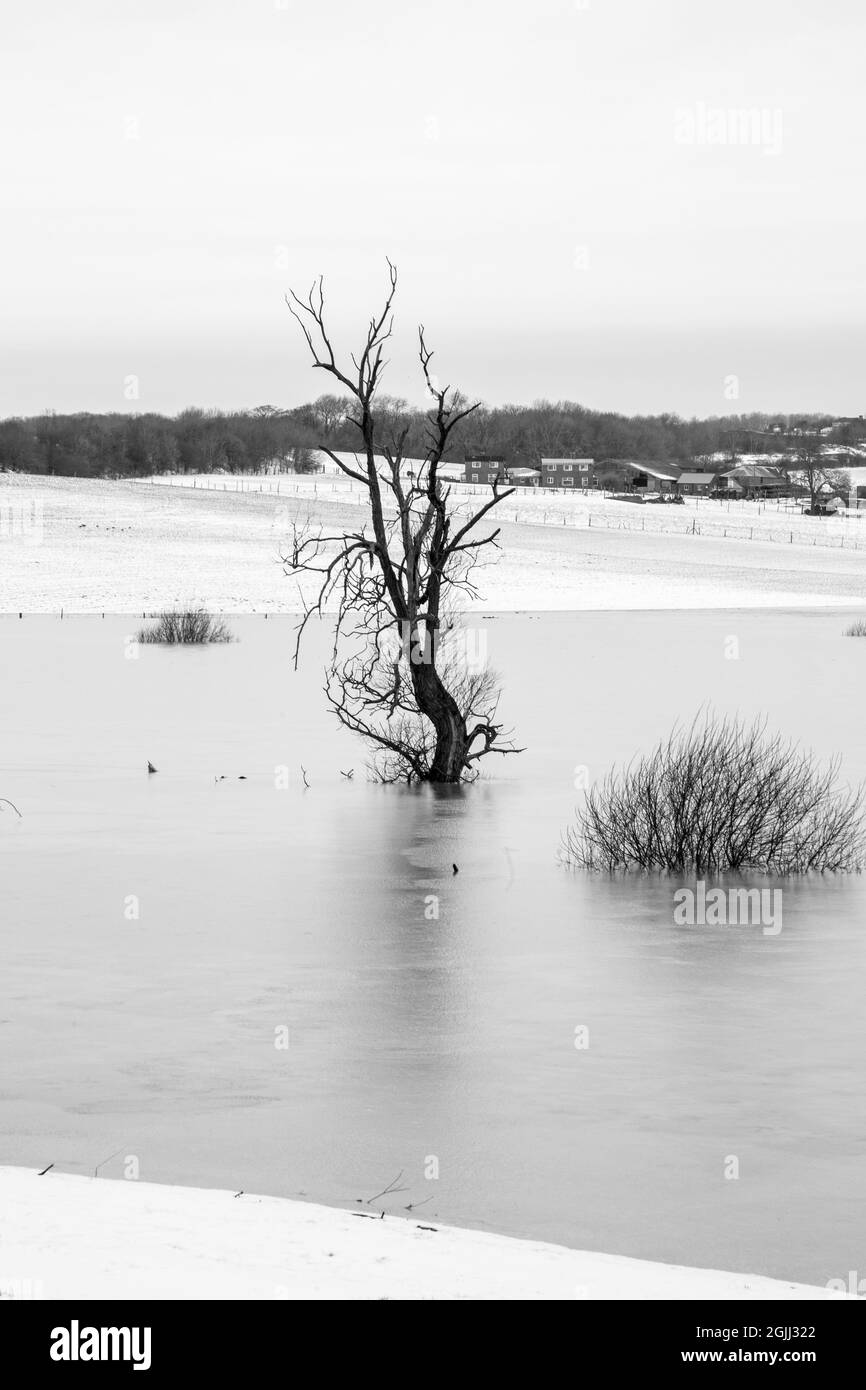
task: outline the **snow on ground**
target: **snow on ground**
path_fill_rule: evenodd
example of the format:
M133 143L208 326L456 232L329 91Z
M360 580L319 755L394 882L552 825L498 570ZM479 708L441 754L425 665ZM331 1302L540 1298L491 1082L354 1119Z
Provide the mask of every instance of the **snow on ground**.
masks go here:
M841 511L836 517L815 519L804 515L804 500L686 497L682 505L645 502L636 494L633 501L624 501L604 492L538 488L519 488L501 502L496 517L507 522L559 527L585 527L673 535L699 535L721 539L757 540L783 544L799 543L820 548L866 550L866 509ZM364 506L367 497L364 486L338 472L333 464L329 475L228 476L224 475L158 475L147 481L156 484L229 493L277 496L285 500L301 498L323 503L339 500L349 505ZM457 514L467 514L490 496L490 487L460 483L452 488L451 505ZM352 466L361 466L353 456L347 456Z
M639 1299L812 1300L844 1297L828 1289L756 1276L681 1267L586 1252L411 1219L356 1212L252 1194L107 1180L0 1167L0 1297L36 1296L51 1299L506 1299Z
M168 479L155 483L0 475L0 611L133 613L201 603L218 612L298 611L298 587L279 563L294 517L309 517L336 531L358 526L361 497L349 482L295 477ZM501 550L493 563L476 570L479 598L466 606L492 611L773 607L831 605L854 607L866 600L866 513L845 519L815 519L754 503L697 503L690 506L634 505L596 496L547 498L534 494L508 498L502 509ZM722 534L736 528L752 531L752 540ZM676 527L674 535L657 528Z
M728 466L753 465L791 465L793 454L789 451L770 451L766 453L736 453L736 465L732 465L730 451L717 451L706 456L707 461ZM832 466L837 466L834 459L840 451L847 458L866 458L866 448L862 445L834 445L825 443L822 447L822 453L830 453ZM849 472L847 464L843 464L844 470Z

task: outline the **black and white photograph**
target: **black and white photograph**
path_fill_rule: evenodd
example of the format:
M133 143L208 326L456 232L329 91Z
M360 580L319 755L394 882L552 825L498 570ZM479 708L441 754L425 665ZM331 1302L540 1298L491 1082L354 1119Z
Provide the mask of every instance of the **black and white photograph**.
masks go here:
M4 6L0 389L0 1319L44 1305L52 1337L33 1342L33 1366L112 1360L159 1372L158 1307L235 1303L278 1331L286 1301L569 1302L584 1333L629 1339L629 1303L674 1318L665 1362L822 1363L819 1313L843 1333L866 1290L866 218L863 171L865 14L856 0L538 0L332 1L46 0Z

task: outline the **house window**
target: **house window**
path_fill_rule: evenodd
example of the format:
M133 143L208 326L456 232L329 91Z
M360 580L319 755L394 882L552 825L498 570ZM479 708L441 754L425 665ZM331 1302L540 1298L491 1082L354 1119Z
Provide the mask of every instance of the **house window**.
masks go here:
M584 463L579 465L579 471L582 473L588 473L588 464Z
M573 466L571 463L563 464L563 472L573 472Z
M545 485L553 486L555 480L551 477L547 477L543 480Z
M562 482L563 486L573 486L573 478L563 478Z

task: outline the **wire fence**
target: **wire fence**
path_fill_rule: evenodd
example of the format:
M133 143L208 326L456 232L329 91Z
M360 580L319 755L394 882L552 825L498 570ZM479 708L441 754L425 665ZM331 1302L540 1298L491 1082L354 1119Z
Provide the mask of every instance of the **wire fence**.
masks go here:
M104 611L83 609L79 610L9 610L0 612L0 622L32 620L38 622L46 619L63 620L93 619L135 622L142 620L148 621L160 618L165 611L175 611L179 605L165 605L160 608L139 613L131 610ZM223 609L214 610L222 618L275 620L284 619L295 622L303 615L303 609L273 609L267 610Z
M532 495L510 497L496 509L495 520L521 525L665 535L689 536L794 545L858 552L866 549L866 537L862 533L863 512L856 511L835 517L804 517L801 503L787 499L769 499L759 502L689 498L685 505L689 512L680 519L670 514L683 510L672 503L639 503L642 516L617 516L590 506L593 502L637 509L637 504L626 501L616 502L616 494L600 490L575 492L553 489L537 497L535 489L523 490ZM367 488L357 483L319 476L303 480L287 475L244 476L180 475L157 475L140 481L197 490L291 498L324 499L361 507L367 499ZM490 497L490 487L456 482L460 497ZM458 516L469 516L473 503L455 500L454 513ZM757 509L747 516L737 515L737 511L749 506Z

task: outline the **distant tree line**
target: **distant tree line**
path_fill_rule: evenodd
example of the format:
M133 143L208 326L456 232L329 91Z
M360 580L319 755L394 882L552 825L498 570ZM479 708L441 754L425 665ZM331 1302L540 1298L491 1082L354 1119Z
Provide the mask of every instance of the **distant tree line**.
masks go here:
M320 442L317 433L307 424L304 412L280 410L267 406L244 412L224 412L187 409L173 418L157 414L45 414L37 417L0 420L0 468L45 475L96 477L143 477L158 473L259 472L276 460L304 472L314 467L312 449Z
M185 410L173 417L156 414L47 414L0 420L0 468L46 475L142 477L155 473L259 472L269 466L309 471L316 467L312 451L322 443L337 451L357 448L357 431L351 422L351 401L336 395L323 395L313 402L289 410L265 405L248 411ZM590 457L598 461L621 459L670 461L685 465L721 451L733 459L740 453L770 453L789 447L797 432L816 433L832 424L829 416L796 417L755 414L687 420L672 414L633 416L591 410L571 401L541 401L528 405L481 406L471 417L471 434L448 461L462 462L465 456L503 457L509 465L532 464L542 457ZM427 412L394 397L378 396L375 412L382 437L405 435L404 457L420 457L426 452ZM854 422L824 434L825 441L843 446L862 440L863 430Z

